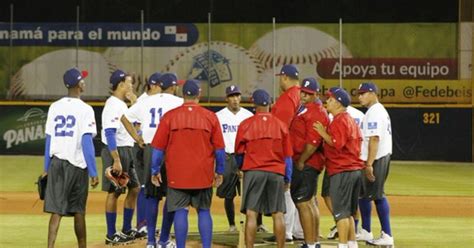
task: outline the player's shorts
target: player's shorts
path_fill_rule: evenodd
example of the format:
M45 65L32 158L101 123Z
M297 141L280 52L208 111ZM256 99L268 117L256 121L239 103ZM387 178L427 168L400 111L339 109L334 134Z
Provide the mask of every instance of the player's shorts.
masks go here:
M302 171L299 170L293 167L293 171L291 183L290 188L291 196L295 204L308 201L312 199L312 197L316 195L317 189L317 183L320 172L311 166L305 165Z
M252 170L244 172L241 212L245 214L248 209L269 216L274 213L280 212L285 214L286 208L284 192L285 192L284 185L284 177L279 174L265 171Z
M389 154L374 161L373 166L373 173L375 177L375 181L371 183L363 173L362 178L362 183L361 198L368 198L374 200L381 199L385 196L384 189L384 185L388 176L389 172L390 160L390 154Z
M136 171L135 170L133 162L133 154L132 147L117 147L117 151L118 151L122 167L122 171L128 173L130 179L127 185L129 189L135 188L140 186ZM101 152L102 162L103 166L102 171L102 191L105 191L109 193L125 193L125 189L118 191L115 187L110 181L106 179L105 174L105 169L108 167L113 165L113 159L107 147L108 146L104 146Z
M168 188L167 197L166 201L168 212L173 212L179 209L185 208L191 206L197 209L210 209L213 192L213 188L211 186L210 188L200 189L180 189Z
M152 153L153 149L150 145L146 145L143 152L144 160L145 194L148 197L152 197L157 198L161 201L162 197L166 196L167 188L167 182L166 167L164 163L161 166L160 172L161 176L162 182L160 185L160 187L156 187L151 181L151 169Z
M240 180L237 173L239 169L235 160L235 154L226 154L226 160L224 172L223 177L223 183L218 187L216 191L216 195L221 198L233 199L237 194L241 195L240 188Z
M330 179L328 178L330 178L327 172L327 169L325 169L323 177L322 187L321 192L321 196L324 197L329 197Z
M134 165L136 172L140 185L144 185L146 181L145 173L144 160L144 149L139 147L139 145L135 143L132 149L133 153Z
M333 216L336 222L341 219L347 218L355 214L357 210L359 196L360 192L361 182L361 169L356 171L349 171L343 172L330 176L330 195L333 208Z
M88 173L87 169L82 169L73 165L66 160L62 160L54 156L52 157L48 171L48 177L44 205L44 212L58 214L62 216L72 216L75 214L85 214L89 183L88 182Z

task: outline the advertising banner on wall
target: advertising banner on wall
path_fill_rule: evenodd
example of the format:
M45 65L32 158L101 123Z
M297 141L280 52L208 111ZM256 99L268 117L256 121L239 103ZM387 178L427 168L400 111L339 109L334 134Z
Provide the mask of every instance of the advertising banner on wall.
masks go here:
M9 24L0 24L0 53L6 61L11 61L0 72L0 98L16 100L35 99L55 99L65 94L66 90L62 85L62 74L69 68L77 65L81 69L90 71L86 82L85 99L105 99L110 90L109 77L111 72L119 68L133 75L137 93L141 93L145 88L147 77L155 72L174 72L182 79L199 79L203 84L203 96L213 100L223 100L225 86L232 84L240 85L245 99L257 88L266 89L278 98L278 80L274 74L285 64L294 64L299 68L301 77L316 77L325 88L341 84L347 89L355 89L361 82L371 80L381 87L380 93L386 103L471 103L472 87L472 22L459 33L455 23L395 24L346 24L342 25L343 41L339 42L339 26L335 24L278 24L274 33L271 24L212 24L211 35L212 41L208 43L209 29L207 24L169 24L146 23L142 33L140 24L85 23L79 25L79 31L74 23L17 23L11 33ZM466 45L471 52L460 55L457 43L460 39ZM75 50L76 38L79 43L79 49ZM342 56L342 65L338 60ZM342 74L342 83L338 80Z

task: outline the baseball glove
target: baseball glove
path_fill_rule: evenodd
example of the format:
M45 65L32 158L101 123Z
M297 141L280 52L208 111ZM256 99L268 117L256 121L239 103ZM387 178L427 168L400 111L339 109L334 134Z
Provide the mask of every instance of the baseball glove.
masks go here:
M129 176L127 172L121 172L123 173L119 175L112 170L112 166L111 166L107 168L106 167L105 174L106 178L117 188L120 189L126 187L129 181Z
M41 200L44 200L46 190L47 180L47 175L43 177L40 175L35 183L36 185L37 183L37 188L39 196Z

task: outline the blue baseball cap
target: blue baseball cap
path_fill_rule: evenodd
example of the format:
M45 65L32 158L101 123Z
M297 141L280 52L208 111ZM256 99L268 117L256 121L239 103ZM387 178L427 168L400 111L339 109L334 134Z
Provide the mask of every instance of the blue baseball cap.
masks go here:
M165 73L163 74L162 74L159 80L159 84L160 86L163 90L168 88L174 85L178 85L180 80L178 80L176 74L172 73Z
M227 87L225 91L226 95L227 96L237 94L241 94L241 92L238 86L236 85L231 85Z
M157 72L153 74L149 77L147 84L148 83L150 85L155 85L159 83L159 80L162 74L158 72Z
M86 71L80 71L76 68L71 68L64 73L63 78L64 83L67 88L71 88L75 86L82 80L88 76L88 72Z
M365 93L366 92L372 92L376 93L377 91L377 87L374 83L370 82L364 82L359 85L358 93L361 94Z
M255 105L266 106L267 106L271 103L271 99L269 93L262 89L258 89L253 92L252 97L253 101Z
M351 99L349 95L344 89L337 87L333 87L328 90L327 95L328 97L332 97L342 104L345 107L349 106L351 102Z
M294 77L298 77L299 73L298 70L295 65L291 64L286 64L288 65L285 65L281 68L280 73L279 73L275 75L280 76L284 75Z
M110 77L110 84L112 84L114 86L125 80L125 79L127 75L123 70L118 69L112 73Z
M198 96L201 90L200 86L200 82L198 80L190 79L191 80L186 80L183 86L182 93L183 91L183 95L190 96Z
M320 86L316 79L312 77L310 77L302 80L301 86L300 90L306 93L313 94L317 92L320 92Z

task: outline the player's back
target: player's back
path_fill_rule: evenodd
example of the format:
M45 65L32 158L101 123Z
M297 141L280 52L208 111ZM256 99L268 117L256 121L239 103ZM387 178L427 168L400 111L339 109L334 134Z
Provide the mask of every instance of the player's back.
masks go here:
M162 117L168 112L173 109L177 108L183 104L183 99L174 95L166 93L159 93L154 95L150 95L138 102L131 106L126 115L131 121L136 121L140 123L143 134L144 142L148 144L152 142L154 135Z
M50 105L48 112L48 116L46 126L46 134L51 135L50 151L50 155L66 160L75 165L84 168L86 167L82 150L81 142L83 133L91 133L94 137L96 133L96 126L93 108L78 98L64 97Z

